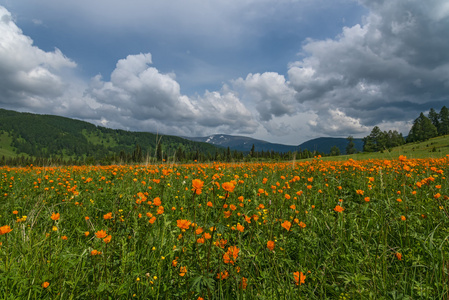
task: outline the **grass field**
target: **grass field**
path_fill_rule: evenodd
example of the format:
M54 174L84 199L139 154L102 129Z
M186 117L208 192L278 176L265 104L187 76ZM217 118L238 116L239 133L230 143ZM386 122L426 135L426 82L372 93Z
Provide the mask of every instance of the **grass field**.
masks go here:
M53 167L1 168L0 195L0 299L325 299L443 299L449 294L449 246L448 184L447 177L449 158L409 159L401 155L392 159L343 160L337 161L317 159L285 163L257 163L168 165L137 165L94 167Z

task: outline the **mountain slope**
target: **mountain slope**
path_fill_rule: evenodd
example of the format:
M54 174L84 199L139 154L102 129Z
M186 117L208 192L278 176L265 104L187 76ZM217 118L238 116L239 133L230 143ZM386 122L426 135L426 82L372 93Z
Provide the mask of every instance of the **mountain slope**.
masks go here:
M340 150L341 154L346 154L346 148L348 144L348 139L344 138L321 137L319 138L313 139L305 142L298 146L302 149L306 149L313 152L314 151L322 152L327 154L330 153L333 146L337 146ZM354 138L353 141L358 152L361 152L363 149L363 140Z
M217 151L217 147L213 145L191 141L175 136L158 136L152 133L142 132L133 132L122 130L116 130L94 125L90 123L82 121L58 116L21 113L0 108L0 154L9 157L21 154L34 157L42 157L57 156L85 158L90 157L97 159L108 156L129 155L134 154L142 158L148 155L156 156L158 142L160 143L161 153L173 156L179 150L184 153L197 152L213 154Z
M237 136L220 134L203 137L184 137L187 139L200 142L204 142L218 146L227 148L228 147L232 150L247 152L251 151L252 145L256 146L255 147L255 151L267 151L282 152L297 151L300 149L296 146L294 146L272 143L270 143L265 141L243 136Z
M307 150L312 151L329 154L333 146L337 146L344 155L348 142L346 138L340 138L322 137L310 140L297 146L293 146L273 143L270 143L265 141L242 136L236 136L220 134L204 137L184 137L187 139L204 142L223 147L228 147L232 150L243 151L250 151L253 144L255 147L255 151L268 151L281 152L281 153ZM363 151L363 143L362 139L354 139L355 148L359 151Z

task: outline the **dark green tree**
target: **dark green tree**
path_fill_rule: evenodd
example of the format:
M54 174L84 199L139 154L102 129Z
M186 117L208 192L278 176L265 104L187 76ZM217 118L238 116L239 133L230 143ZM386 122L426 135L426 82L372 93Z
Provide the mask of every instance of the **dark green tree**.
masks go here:
M439 116L439 120L438 135L444 135L449 134L449 109L444 106L443 106L440 111Z
M422 112L420 115L414 122L407 138L407 142L411 142L424 141L436 136L438 135L437 129L432 123L430 119L426 117Z
M375 126L372 130L369 136L363 138L364 145L363 146L363 151L366 152L376 152L380 150L384 139L383 134L379 127Z
M256 145L252 144L252 147L249 154L251 156L249 157L254 157L255 155L255 146Z
M340 149L336 146L334 145L330 150L330 156L339 156L341 153Z
M347 141L348 139L348 143L346 147L346 154L351 155L349 154L353 154L357 152L357 148L356 150L353 136L348 136Z
M156 157L158 161L161 161L163 157L162 156L162 146L160 142L157 144L156 151Z
M428 114L428 117L431 121L434 126L438 129L440 125L440 121L439 120L440 118L438 113L432 108L431 108Z

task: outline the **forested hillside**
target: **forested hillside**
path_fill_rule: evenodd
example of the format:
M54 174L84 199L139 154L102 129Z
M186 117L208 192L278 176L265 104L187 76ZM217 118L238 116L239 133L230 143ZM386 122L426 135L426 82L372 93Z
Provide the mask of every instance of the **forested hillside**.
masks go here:
M220 149L210 144L195 142L172 136L159 136L155 134L144 132L133 132L122 130L116 130L94 125L86 122L58 116L23 113L0 109L0 154L6 157L20 155L24 157L47 158L57 159L62 157L76 161L106 161L141 162L148 158L162 159L170 157L176 157L181 160L186 158L197 159L199 155L214 156Z

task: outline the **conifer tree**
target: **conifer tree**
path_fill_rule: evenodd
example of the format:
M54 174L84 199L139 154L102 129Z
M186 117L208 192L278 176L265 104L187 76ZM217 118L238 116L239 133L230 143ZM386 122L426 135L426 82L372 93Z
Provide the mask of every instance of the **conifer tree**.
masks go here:
M439 115L432 107L429 112L428 117L431 121L434 126L438 129L439 127L440 122L439 121Z
M426 117L422 112L419 117L415 120L407 138L407 142L410 142L423 141L436 136L438 135L437 129L432 123L430 119Z
M352 136L348 136L347 141L348 139L348 143L346 147L346 154L353 154L357 152L356 147L355 149L354 138Z
M449 109L444 106L443 106L439 114L439 120L438 135L444 135L449 134Z

